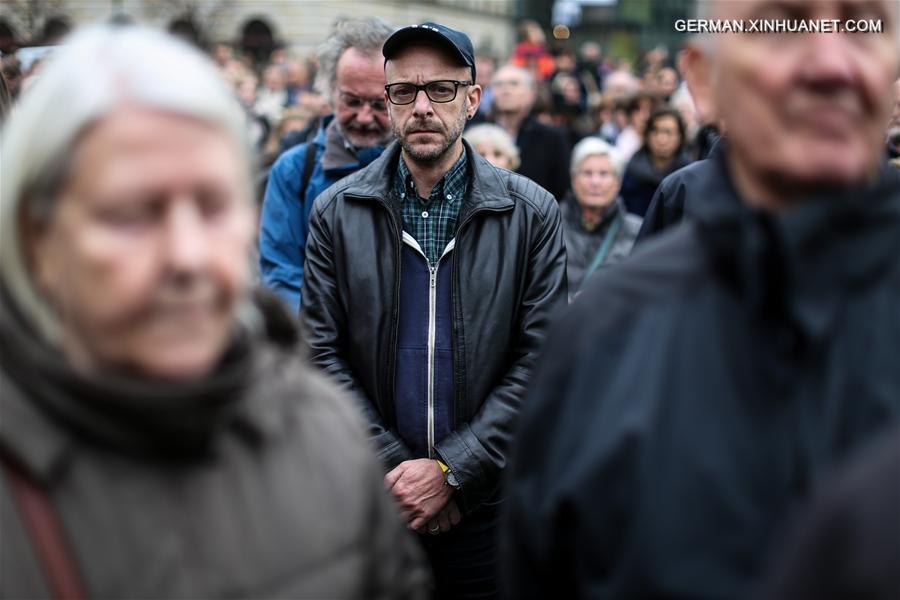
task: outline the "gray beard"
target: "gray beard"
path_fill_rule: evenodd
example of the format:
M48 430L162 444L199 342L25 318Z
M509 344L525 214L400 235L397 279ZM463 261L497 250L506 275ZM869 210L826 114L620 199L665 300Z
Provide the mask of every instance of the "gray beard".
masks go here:
M373 141L364 141L359 139L355 139L353 134L348 135L344 133L345 138L354 148L358 150L369 147L376 146L386 146L393 140L393 134L389 131L382 136Z
M356 139L356 133L345 128L335 119L335 124L338 130L346 141L356 150L379 145L384 146L388 145L393 139L394 134L389 127L382 135L374 141L364 141Z

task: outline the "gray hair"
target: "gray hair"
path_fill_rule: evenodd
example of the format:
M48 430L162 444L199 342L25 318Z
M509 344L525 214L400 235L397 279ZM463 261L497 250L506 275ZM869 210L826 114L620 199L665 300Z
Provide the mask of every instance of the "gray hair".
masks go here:
M394 27L384 19L377 17L366 17L357 19L344 18L337 21L334 25L326 41L320 45L317 52L319 67L316 79L316 88L329 102L333 102L333 95L337 72L337 63L345 51L352 47L367 55L380 55L383 46L388 37L393 33Z
M571 156L570 169L570 175L574 176L584 161L593 156L604 156L608 158L611 166L617 177L622 177L623 162L619 153L615 148L602 139L595 137L586 137L575 145Z
M82 132L93 123L126 105L139 105L198 119L219 127L233 139L246 160L246 199L251 202L251 155L244 112L210 60L185 43L165 34L140 27L106 26L92 27L74 35L48 62L34 83L24 94L10 115L3 135L0 192L0 280L24 315L51 341L57 340L60 330L58 320L48 302L37 290L29 274L22 228L26 223L50 218L56 207L56 200L69 175L70 156Z
M627 96L639 92L641 87L641 82L635 75L628 71L622 70L617 70L608 74L604 80L602 93L609 93L613 91L613 87L617 86L621 87L623 96Z
M497 69L494 74L494 78L497 78L501 71L509 71L514 72L523 76L525 86L530 89L535 89L535 83L533 75L528 69L508 62Z
M520 152L513 139L506 130L494 124L484 123L468 128L462 136L473 146L477 146L483 143L487 143L491 144L503 154L510 158L510 166L511 170L515 170L520 164Z

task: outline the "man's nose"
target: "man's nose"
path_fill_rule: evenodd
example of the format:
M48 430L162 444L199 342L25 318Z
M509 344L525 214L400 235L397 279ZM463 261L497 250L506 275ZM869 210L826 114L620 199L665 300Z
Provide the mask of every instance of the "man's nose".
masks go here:
M413 114L416 116L428 116L433 114L433 105L430 99L429 99L425 90L419 90L413 103Z
M368 124L374 122L374 111L369 103L364 103L358 110L356 114L355 121L361 124Z
M829 92L852 85L857 75L857 68L855 62L856 51L852 48L853 34L825 33L811 33L809 38L801 69L802 78L807 85L822 92Z

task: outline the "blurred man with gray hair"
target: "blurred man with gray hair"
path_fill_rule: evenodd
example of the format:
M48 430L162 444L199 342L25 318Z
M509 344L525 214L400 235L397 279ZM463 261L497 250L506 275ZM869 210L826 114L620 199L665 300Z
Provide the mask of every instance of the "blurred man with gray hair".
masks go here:
M673 598L737 598L752 593L792 511L804 505L832 466L900 417L900 178L883 161L884 131L892 110L889 91L900 66L900 5L894 0L720 0L706 5L714 19L878 19L884 25L878 34L822 33L727 35L697 40L686 63L696 102L723 121L728 134L718 163L721 184L705 188L710 209L685 225L648 242L631 257L594 280L548 340L525 404L510 468L504 564L508 597Z
M316 85L333 106L334 114L325 118L314 140L291 149L278 158L271 170L262 209L259 241L261 277L264 284L279 294L295 315L299 310L310 209L316 197L335 182L367 165L379 156L392 136L383 91L385 80L380 54L381 47L393 30L391 25L377 17L340 20L318 50L319 72Z
M509 64L497 70L492 80L493 97L492 116L493 122L505 129L515 141L520 151L521 162L517 172L527 177L546 189L559 201L565 194L568 188L568 161L571 148L566 135L561 129L539 122L531 113L537 97L536 85L530 72L522 67Z

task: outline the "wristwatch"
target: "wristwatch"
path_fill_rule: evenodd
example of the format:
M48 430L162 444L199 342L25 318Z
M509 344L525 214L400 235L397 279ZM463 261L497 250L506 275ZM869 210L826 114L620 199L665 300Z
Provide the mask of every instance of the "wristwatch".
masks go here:
M460 484L456 476L450 468L441 460L437 459L436 461L441 469L444 475L445 483L455 490L460 488Z

